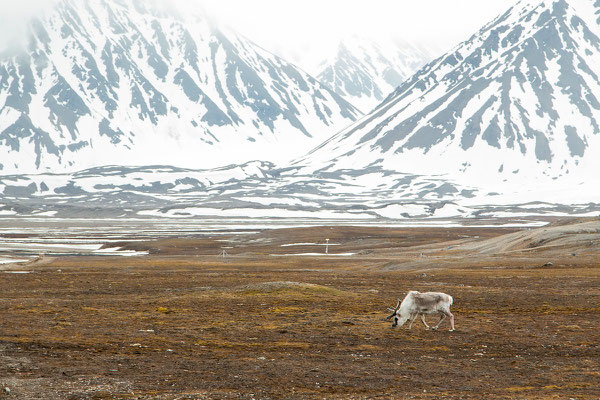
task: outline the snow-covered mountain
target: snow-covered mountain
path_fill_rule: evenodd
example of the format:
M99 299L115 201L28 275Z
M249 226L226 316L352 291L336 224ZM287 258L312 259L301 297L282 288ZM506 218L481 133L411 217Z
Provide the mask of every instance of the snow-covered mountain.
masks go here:
M322 62L319 68L318 79L361 110L365 112L369 112L378 105L396 88L419 69L433 58L427 51L407 42L395 39L378 40L356 37L340 41L336 53L330 58Z
M585 182L598 182L597 172L600 168L600 1L582 0L539 0L520 2L449 53L430 63L405 82L376 109L356 123L335 136L296 163L306 173L311 171L330 172L347 170L360 171L389 171L446 176L450 180L467 185L486 188L491 192L516 191L539 183L551 187L560 195L561 182L581 182L583 190L599 195L598 187Z
M29 26L30 35L26 48L0 54L0 172L12 172L76 170L99 165L153 165L158 163L183 166L210 167L255 159L280 161L308 150L358 117L359 111L309 75L233 32L220 28L203 12L178 11L177 2L124 0L57 0L54 5L32 20Z
M113 218L153 218L157 217L178 218L231 218L260 224L260 218L288 218L353 223L377 223L382 220L431 219L450 224L454 218L473 219L473 223L489 224L488 218L505 217L520 220L525 216L599 216L600 207L580 192L586 193L575 183L561 193L559 199L551 186L543 192L527 187L516 199L507 194L489 193L474 187L460 185L444 176L404 174L393 171L341 171L337 173L301 174L279 169L270 163L252 162L244 164L206 170L194 170L163 166L130 167L116 166L99 167L73 173L43 173L0 176L0 217Z
M130 167L114 166L99 167L72 173L43 173L0 176L0 217L125 218L165 217L170 218L217 218L252 219L259 224L258 218L297 218L310 220L359 221L366 223L382 220L475 218L571 215L599 215L600 204L568 202L566 206L560 203L531 202L524 196L522 202L505 205L501 203L483 204L479 202L477 189L458 185L441 177L391 173L379 176L375 174L356 176L352 170L338 174L284 176L287 171L277 169L273 164L261 162L249 163L207 170L194 170L163 166ZM379 186L372 184L376 178Z
M420 218L483 218L520 217L535 214L545 216L597 216L600 211L600 100L600 0L534 0L521 2L444 56L427 65L400 86L372 112L287 167L258 161L219 169L196 170L167 167L105 167L64 174L43 173L0 176L0 215L106 216L117 217L284 217L365 220Z

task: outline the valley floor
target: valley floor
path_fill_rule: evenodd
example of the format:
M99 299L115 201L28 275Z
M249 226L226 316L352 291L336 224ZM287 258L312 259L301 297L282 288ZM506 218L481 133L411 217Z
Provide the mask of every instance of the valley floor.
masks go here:
M107 244L150 255L136 257L96 256L47 256L22 264L0 264L0 399L410 399L600 399L600 242L597 234L586 232L577 243L553 246L532 236L528 242L510 247L517 228L394 228L345 226L260 230L252 232L225 231L215 235L145 238ZM390 307L409 290L443 291L453 295L457 331L427 331L419 321L409 330L392 328L384 319ZM328 238L330 255L322 255Z

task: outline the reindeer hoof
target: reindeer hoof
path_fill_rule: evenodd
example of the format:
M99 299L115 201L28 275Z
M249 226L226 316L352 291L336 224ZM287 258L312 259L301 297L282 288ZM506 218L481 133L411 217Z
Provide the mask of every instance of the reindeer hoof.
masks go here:
M435 327L430 328L433 330L437 330L439 328Z
M449 329L449 332L453 332L456 330L453 329Z

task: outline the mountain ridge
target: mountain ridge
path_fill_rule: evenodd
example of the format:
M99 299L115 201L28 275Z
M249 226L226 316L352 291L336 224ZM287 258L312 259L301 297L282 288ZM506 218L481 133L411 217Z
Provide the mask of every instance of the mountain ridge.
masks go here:
M452 51L426 65L390 95L378 108L291 163L242 162L222 169L191 170L168 167L108 167L63 174L6 175L0 178L0 214L36 216L46 213L62 217L88 214L91 208L107 217L229 218L313 218L375 221L381 219L428 219L463 218L481 220L503 218L574 216L597 216L600 209L598 201L600 133L596 131L600 117L600 104L593 93L600 93L600 45L600 0L593 4L583 0L546 0L535 3L523 2L502 14Z
M592 94L600 92L599 70L594 62L600 55L599 24L588 16L599 14L600 3L596 2L595 9L584 1L546 0L538 3L522 2L497 18L455 49L427 65L390 95L376 110L328 140L295 163L314 170L333 170L337 168L364 168L375 165L404 172L435 173L466 173L473 179L486 180L496 175L505 180L529 170L531 176L545 176L550 179L571 174L583 164L596 165L591 149L599 149L598 122L600 118L600 101ZM576 56L571 53L571 48L578 52Z
M97 165L116 163L141 164L168 163L197 167L210 167L257 158L282 157L285 151L300 154L360 115L359 111L306 73L234 32L220 28L203 13L183 16L175 10L161 9L159 1L139 2L132 0L62 0L31 23L31 39L26 52L0 57L0 152L4 171L74 170ZM177 162L169 161L168 153L177 154Z
M321 72L317 74L318 79L364 112L369 112L379 104L398 86L432 58L427 51L407 42L398 40L374 40L355 36L349 39L340 41L335 55L332 59L323 61L320 66Z

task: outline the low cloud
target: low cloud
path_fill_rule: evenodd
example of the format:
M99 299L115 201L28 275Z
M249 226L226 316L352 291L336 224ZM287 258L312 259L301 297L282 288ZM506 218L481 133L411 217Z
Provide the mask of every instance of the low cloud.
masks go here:
M15 51L26 47L29 37L29 26L31 19L42 14L53 7L57 1L55 0L0 0L0 53Z

